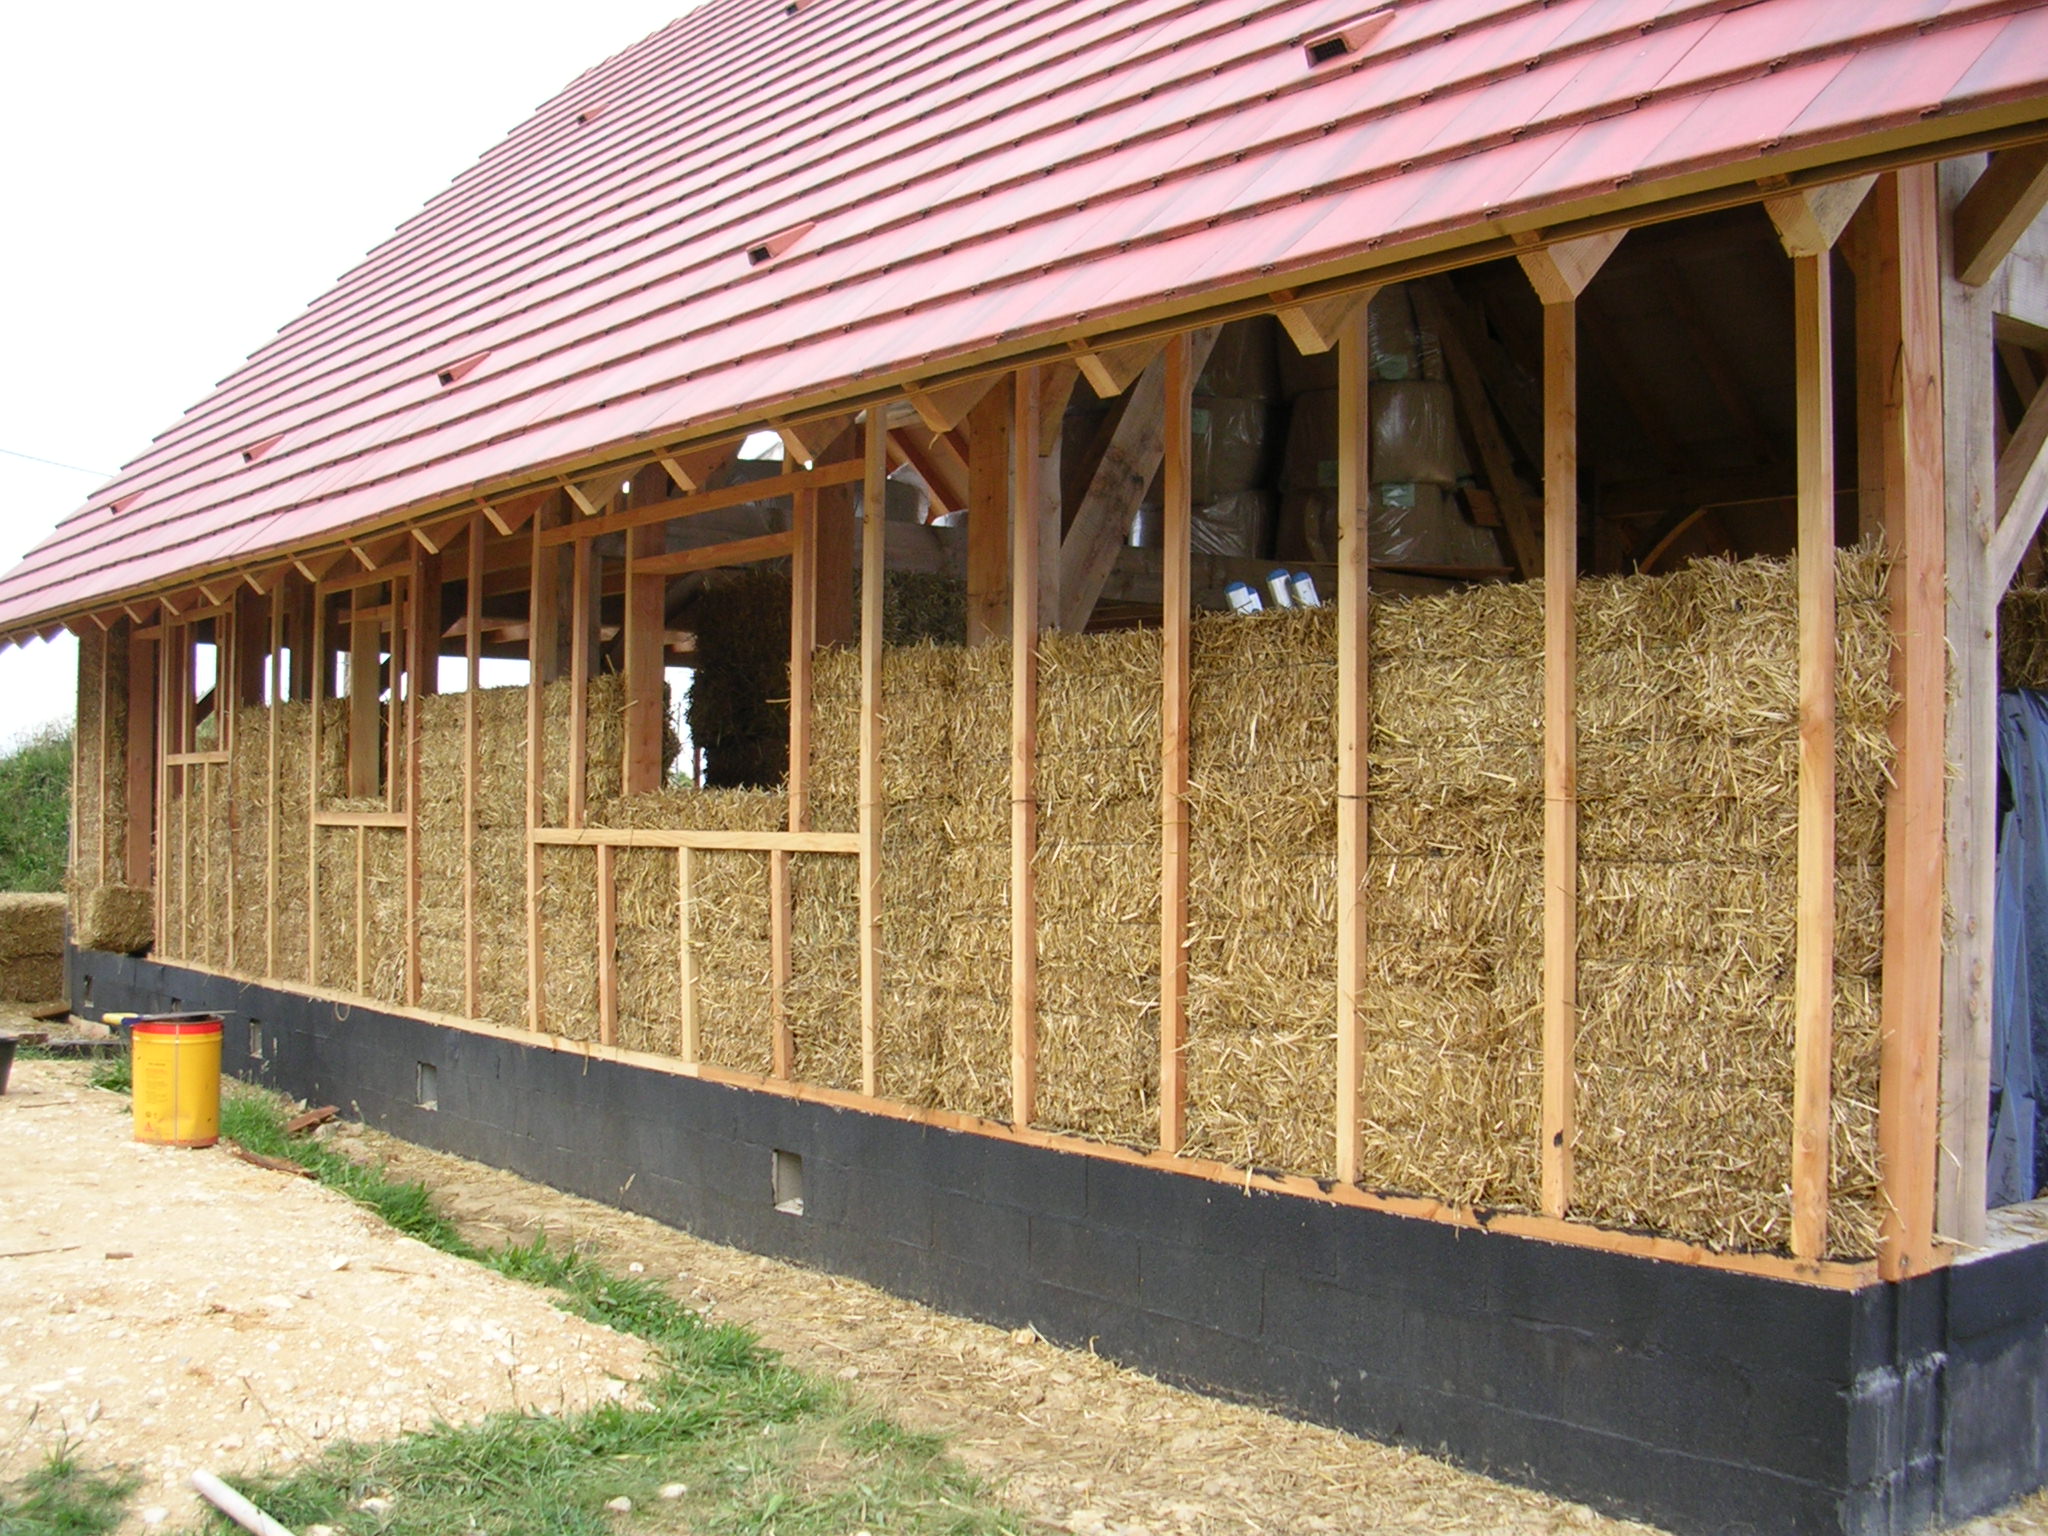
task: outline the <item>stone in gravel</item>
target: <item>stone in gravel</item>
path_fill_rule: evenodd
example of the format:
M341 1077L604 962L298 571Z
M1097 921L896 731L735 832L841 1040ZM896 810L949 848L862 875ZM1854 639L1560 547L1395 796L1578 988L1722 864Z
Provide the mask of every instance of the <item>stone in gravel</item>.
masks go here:
M632 1513L634 1506L632 1500L624 1496L618 1496L607 1501L604 1507L609 1512L622 1515Z
M659 1496L664 1500L674 1501L681 1498L688 1493L688 1485L683 1483L671 1483L661 1486Z

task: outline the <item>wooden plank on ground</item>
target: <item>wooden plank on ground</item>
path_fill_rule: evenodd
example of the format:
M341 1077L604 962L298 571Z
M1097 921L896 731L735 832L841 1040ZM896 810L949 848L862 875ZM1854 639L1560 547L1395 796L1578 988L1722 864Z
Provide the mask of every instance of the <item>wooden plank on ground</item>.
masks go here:
M1369 681L1370 664L1368 499L1370 486L1369 380L1370 360L1365 324L1366 308L1362 303L1340 320L1336 346L1338 373L1336 654L1337 658L1337 1014L1335 1122L1337 1179L1344 1184L1357 1184L1361 1174L1363 1021L1360 999L1366 958L1368 912L1364 886L1368 843Z
M1162 694L1160 1035L1159 1046L1159 1138L1162 1151L1177 1152L1185 1142L1188 973L1188 753L1191 592L1191 399L1194 374L1189 337L1175 334L1166 344L1162 371L1163 465Z
M1900 287L1902 298L1900 385L1905 443L1903 480L1893 498L1895 547L1890 589L1894 644L1893 781L1887 796L1878 1140L1883 1213L1879 1244L1879 1272L1887 1279L1903 1278L1940 1262L1933 1243L1944 887L1943 868L1945 653L1944 477L1937 202L1932 165L1894 172L1888 183L1898 205Z
M1041 520L1040 446L1041 370L1029 367L1016 374L1012 394L1010 517L1010 634L1012 665L1010 740L1011 791L1010 905L1011 909L1011 1091L1013 1124L1027 1127L1035 1116L1038 1017L1037 978L1038 955L1035 862L1037 843L1037 803L1035 786Z

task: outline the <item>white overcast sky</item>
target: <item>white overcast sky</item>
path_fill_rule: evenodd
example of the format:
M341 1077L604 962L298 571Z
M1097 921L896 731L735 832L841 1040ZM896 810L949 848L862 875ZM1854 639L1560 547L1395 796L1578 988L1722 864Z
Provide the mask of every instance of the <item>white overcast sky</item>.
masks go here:
M101 482L120 467L453 177L580 72L661 27L695 0L494 0L358 0L343 6L156 0L151 3L0 5L0 171L8 214L0 247L0 565L8 568ZM0 651L0 746L74 709L74 653L69 639Z

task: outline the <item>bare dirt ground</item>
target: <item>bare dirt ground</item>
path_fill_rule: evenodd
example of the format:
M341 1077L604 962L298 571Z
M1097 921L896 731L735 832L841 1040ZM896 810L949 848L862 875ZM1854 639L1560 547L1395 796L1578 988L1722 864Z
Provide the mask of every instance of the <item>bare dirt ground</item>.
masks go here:
M193 1468L243 1471L309 1457L332 1437L381 1440L440 1419L463 1423L499 1409L572 1410L630 1392L646 1357L640 1342L555 1310L545 1294L402 1236L346 1199L309 1181L252 1167L219 1150L189 1151L135 1144L127 1098L90 1088L85 1065L19 1060L0 1103L0 1161L8 1186L0 1202L0 1482L18 1476L65 1442L87 1463L132 1465L143 1477L128 1531L197 1517L185 1480Z

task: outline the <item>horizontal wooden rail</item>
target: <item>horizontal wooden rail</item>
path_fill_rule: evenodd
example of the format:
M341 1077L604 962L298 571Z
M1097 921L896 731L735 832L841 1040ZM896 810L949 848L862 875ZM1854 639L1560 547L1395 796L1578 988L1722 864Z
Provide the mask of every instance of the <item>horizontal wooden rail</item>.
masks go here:
M312 817L312 825L326 827L347 827L403 829L409 825L410 819L407 813L402 811L315 811Z
M726 830L617 828L535 828L530 839L539 845L629 848L651 848L851 855L858 854L860 841L857 833Z
M861 478L862 464L855 459L694 494L624 511L587 518L545 530L540 537L543 547L594 537L740 505L794 495L799 491L853 483Z
M667 577L788 556L794 548L793 534L786 531L635 559L635 575L654 577Z
M230 754L225 750L211 751L179 752L165 754L164 761L168 766L225 765L230 761Z
M322 595L330 595L394 581L404 581L410 574L410 564L402 562L383 565L370 569L323 577L318 584Z

